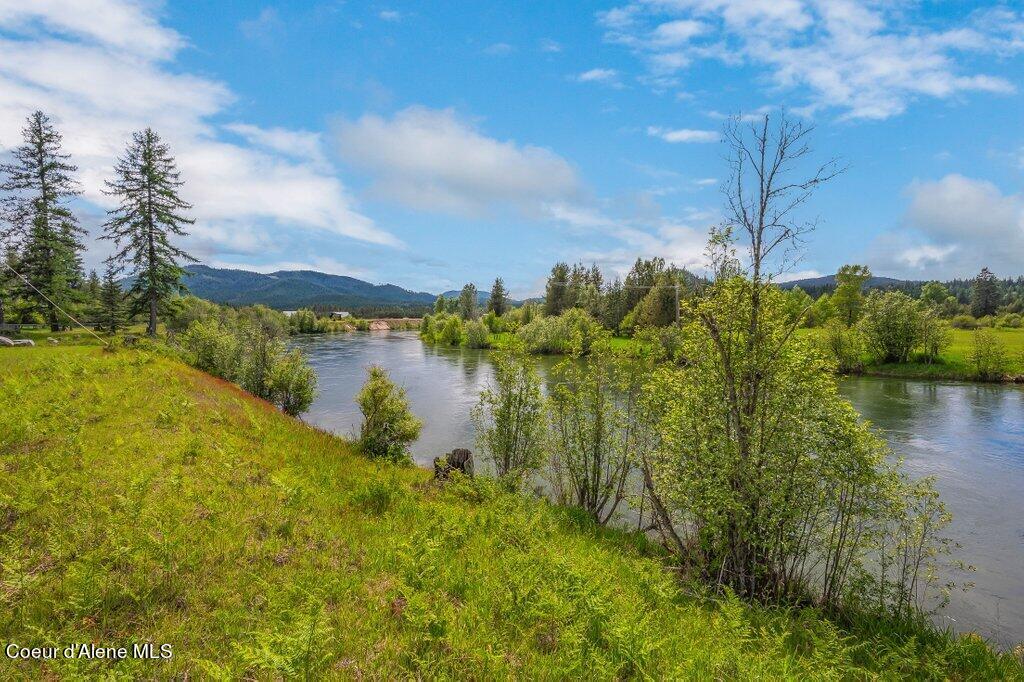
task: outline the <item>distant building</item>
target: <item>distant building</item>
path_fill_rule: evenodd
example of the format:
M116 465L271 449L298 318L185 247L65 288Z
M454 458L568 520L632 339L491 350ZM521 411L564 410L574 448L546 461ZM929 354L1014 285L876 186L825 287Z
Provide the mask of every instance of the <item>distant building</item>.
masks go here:
M344 319L352 316L351 315L350 312L344 311L335 311L330 314L330 319Z
M281 312L285 315L285 316L290 318L291 317L297 313L297 311L293 310L285 310Z

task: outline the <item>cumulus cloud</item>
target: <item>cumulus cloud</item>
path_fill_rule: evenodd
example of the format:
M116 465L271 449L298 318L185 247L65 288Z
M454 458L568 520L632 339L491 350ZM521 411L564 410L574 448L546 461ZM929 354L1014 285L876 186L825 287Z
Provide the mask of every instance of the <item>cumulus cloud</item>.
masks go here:
M120 0L14 2L0 0L0 27L6 34L0 43L0 151L18 144L26 115L37 108L49 113L64 136L65 148L79 167L85 200L100 209L111 207L111 198L102 193L103 183L133 132L150 125L171 144L186 183L182 193L193 205L197 222L191 244L202 253L216 253L218 247L237 254L266 244L261 238L267 229L281 227L334 234L370 243L397 246L401 242L357 211L342 182L327 169L314 134L238 123L221 126L214 121L235 99L225 84L175 68L173 58L186 41L174 31L161 25L147 4ZM230 132L243 138L238 142L226 141Z
M715 60L732 65L753 65L766 70L774 87L804 93L807 101L799 110L809 113L834 107L850 118L884 119L901 113L917 97L951 98L969 92L1011 93L1015 85L1003 78L971 70L957 61L962 55L987 53L1003 56L1024 50L1023 15L1004 7L974 12L967 20L945 28L915 20L914 8L904 3L883 3L866 0L757 0L639 0L597 15L608 41L624 45L645 59L656 88L675 83L671 76L698 60Z
M653 126L647 127L647 134L653 137L657 137L667 142L674 143L707 143L719 141L721 137L720 133L712 130L682 129L670 129Z
M593 68L577 75L576 80L583 83L592 82L614 85L618 85L618 70L607 68Z
M346 161L369 172L374 177L373 192L414 208L475 216L490 214L497 208L512 206L529 215L540 215L548 203L574 200L583 192L575 169L564 159L548 149L489 138L450 109L438 110L415 105L396 113L391 119L369 113L356 120L340 122L335 133L341 154Z
M883 235L872 248L873 257L880 267L904 276L918 278L967 277L985 265L997 273L1017 274L1024 259L1024 196L1017 194L1004 194L994 183L957 174L950 174L936 181L916 181L906 189L909 202L901 228Z

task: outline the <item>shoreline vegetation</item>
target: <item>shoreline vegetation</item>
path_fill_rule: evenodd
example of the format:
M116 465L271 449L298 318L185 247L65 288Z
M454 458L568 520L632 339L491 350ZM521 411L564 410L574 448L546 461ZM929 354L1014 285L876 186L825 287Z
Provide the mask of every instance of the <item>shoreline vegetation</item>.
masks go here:
M10 676L134 675L195 676L218 678L273 676L579 677L772 678L887 677L1021 679L1024 673L1013 653L997 653L978 637L940 632L922 620L830 614L827 609L760 606L676 577L669 554L642 534L602 527L580 511L507 490L493 479L459 477L442 486L430 482L426 470L361 457L353 444L297 421L236 387L179 363L164 345L154 343L110 353L89 345L16 349L0 354L0 445L7 464L0 472L6 604L0 634L24 647L83 641L125 645L143 639L172 645L174 657L167 661L66 660L0 662Z

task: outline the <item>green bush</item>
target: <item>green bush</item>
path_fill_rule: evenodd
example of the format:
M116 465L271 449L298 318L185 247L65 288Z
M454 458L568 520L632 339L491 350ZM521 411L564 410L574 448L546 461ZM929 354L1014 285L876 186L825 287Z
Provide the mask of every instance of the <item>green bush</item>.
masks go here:
M456 315L449 315L445 317L441 326L435 337L437 343L455 346L462 344L463 334L463 323L460 317Z
M835 361L837 370L842 373L859 373L863 371L866 346L864 335L857 326L849 327L837 317L833 317L824 325L823 340L824 347L831 358Z
M540 317L518 330L517 335L525 344L530 353L548 354L589 353L590 346L603 330L600 324L583 309L573 308L558 316Z
M1002 379L1005 375L1008 368L1008 356L1006 348L993 331L986 329L979 329L974 332L973 345L970 355L970 359L975 377L979 379L992 381Z
M921 336L921 308L920 303L903 292L895 291L876 291L871 292L863 304L862 318L859 324L864 335L869 349L880 362L907 363L913 349L920 344Z
M979 327L977 320L969 314L957 314L950 320L950 324L953 328L962 329L975 329Z
M489 339L490 333L487 325L484 322L477 320L466 322L464 326L465 332L465 345L469 348L486 348L490 346Z
M382 367L374 365L368 368L368 378L356 398L363 417L359 438L360 448L366 456L397 462L409 462L410 458L407 450L408 444L416 440L423 423L410 412L404 389L395 386Z
M1009 328L1016 329L1021 327L1024 321L1020 313L1008 313L996 319L996 326L1002 328Z

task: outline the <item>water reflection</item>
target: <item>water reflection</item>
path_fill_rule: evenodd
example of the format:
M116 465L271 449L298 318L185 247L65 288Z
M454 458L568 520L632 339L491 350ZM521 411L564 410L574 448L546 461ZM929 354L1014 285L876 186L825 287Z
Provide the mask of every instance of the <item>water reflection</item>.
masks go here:
M1024 388L1015 386L861 378L843 380L840 390L894 447L912 476L934 475L944 499L956 518L950 533L963 544L962 556L978 568L973 577L977 587L965 595L956 595L940 621L962 631L974 630L1006 646L1024 640L1024 469ZM428 346L420 343L415 332L373 332L294 339L293 343L307 351L320 380L320 394L305 419L346 436L355 433L361 417L353 401L365 377L365 368L374 363L384 366L395 382L406 388L413 411L425 422L420 438L412 447L413 456L421 465L457 446L475 448L469 413L492 374L487 352ZM547 386L555 359L542 357L538 361Z

